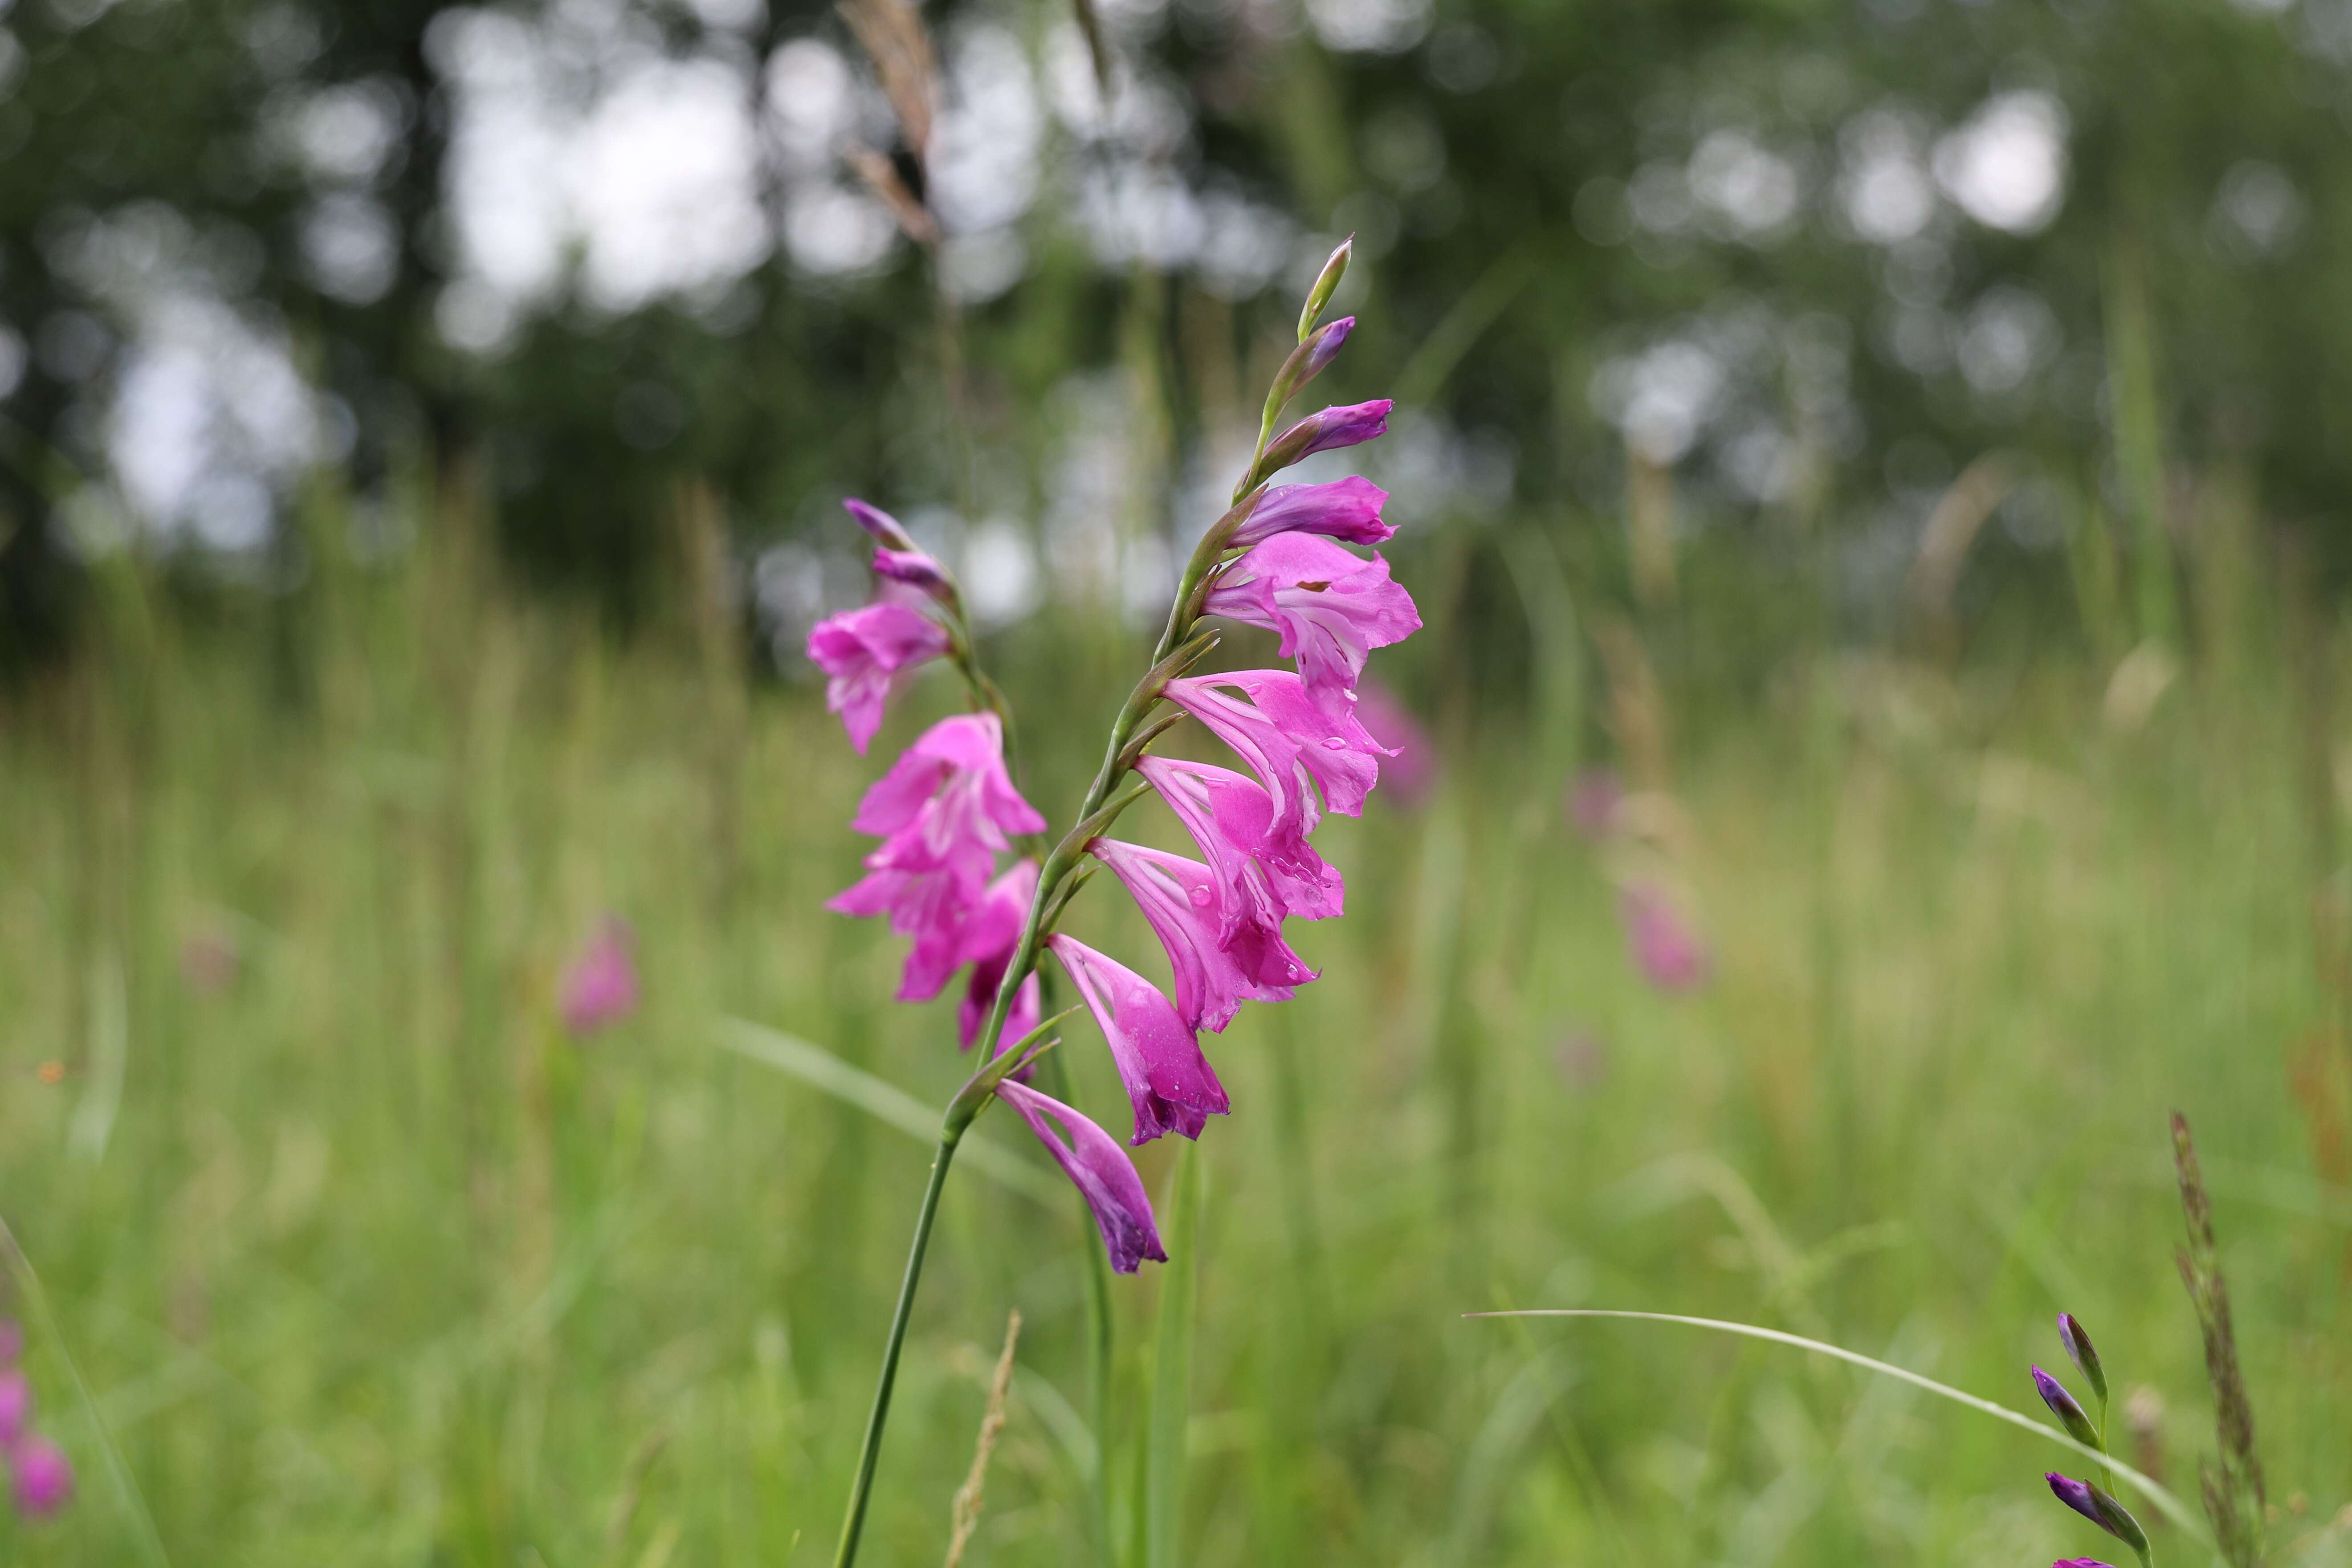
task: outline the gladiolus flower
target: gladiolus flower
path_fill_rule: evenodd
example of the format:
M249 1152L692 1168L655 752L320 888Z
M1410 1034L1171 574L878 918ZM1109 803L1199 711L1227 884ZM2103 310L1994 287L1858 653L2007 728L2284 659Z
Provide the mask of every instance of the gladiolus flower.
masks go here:
M1172 1131L1196 1139L1210 1114L1226 1114L1230 1104L1195 1036L1165 996L1141 976L1065 934L1056 933L1046 942L1070 976L1101 1028L1122 1081L1134 1105L1135 1129L1129 1143L1137 1146Z
M639 984L634 963L634 933L625 922L609 916L566 969L559 987L559 1009L565 1029L576 1036L586 1035L627 1016L639 1003Z
M1306 689L1326 708L1345 707L1372 648L1399 643L1423 625L1408 593L1392 581L1387 563L1376 555L1368 563L1335 542L1308 534L1286 533L1271 538L1226 568L1204 600L1205 612L1278 632L1281 657L1296 658Z
M1364 797L1378 781L1378 757L1387 753L1349 713L1327 713L1307 691L1299 677L1286 672L1259 670L1174 679L1166 685L1165 696L1205 726L1249 765L1276 804L1270 840L1309 833L1321 816L1310 778L1330 810L1347 816L1360 816ZM1229 695L1225 688L1238 689L1250 701Z
M1280 935L1281 911L1268 900L1258 900L1225 931L1218 879L1209 866L1178 856L1111 839L1096 839L1088 850L1117 875L1133 897L1167 952L1175 979L1176 1012L1187 1027L1223 1031L1244 999L1276 1003L1293 997L1296 986L1317 978Z
M2052 1568L2113 1568L2111 1565L2099 1561L2087 1558L2076 1558L2053 1562Z
M1706 944L1664 889L1646 883L1635 883L1620 890L1619 911L1635 963L1651 984L1668 994L1688 994L1705 984L1711 967Z
M1134 1273L1142 1259L1167 1262L1145 1188L1130 1160L1111 1136L1078 1111L1024 1085L1008 1080L999 1086L996 1093L1024 1119L1083 1194L1095 1219L1116 1272ZM1067 1135L1067 1143L1046 1126L1049 1119Z
M35 1405L33 1391L24 1373L13 1367L0 1372L0 1448L10 1447L22 1438L30 1429Z
M1341 874L1322 860L1301 832L1278 838L1272 834L1275 803L1265 789L1239 773L1203 763L1147 754L1137 767L1189 831L1218 879L1224 931L1230 932L1268 896L1284 914L1309 920L1335 917L1342 912L1345 889Z
M965 996L958 1007L959 1045L968 1049L977 1039L1013 953L1037 882L1038 869L1035 860L1024 858L992 882L964 924L956 962L973 964ZM1024 1037L1042 1018L1041 991L1033 972L1016 993L992 1057Z
M867 865L908 870L928 869L948 865L977 866L982 879L1013 835L1043 832L1046 822L1017 792L1003 763L1002 723L992 711L955 716L931 726L866 794L852 824L854 829L886 838Z
M1391 760L1381 767L1382 781L1401 805L1414 806L1424 801L1434 783L1437 770L1435 749L1423 725L1384 684L1366 675L1358 681L1356 717L1368 734L1391 753Z
M36 1519L46 1518L61 1510L73 1495L74 1482L73 1470L64 1453L42 1437L27 1436L11 1446L7 1452L16 1509L24 1516Z
M1359 405L1327 407L1293 424L1269 444L1259 466L1259 473L1271 474L1295 464L1316 453L1349 447L1376 438L1386 432L1386 418L1394 405L1384 398Z
M1326 483L1268 487L1228 542L1229 548L1247 549L1286 532L1317 534L1363 545L1377 545L1393 537L1395 531L1381 515L1389 493L1364 478L1351 477Z
M845 498L843 504L860 527L882 547L898 551L913 551L916 547L911 537L893 516L857 498Z
M885 839L865 861L870 874L827 902L828 909L856 917L888 913L894 933L915 938L898 994L900 1000L924 1000L937 994L960 962L964 921L982 899L998 852L1008 847L1010 834L1041 832L1046 824L1013 786L1003 762L1001 723L992 712L953 717L931 727L866 794L852 826Z
M910 670L948 651L948 631L929 617L905 605L886 601L825 618L810 632L806 655L827 674L826 708L840 716L856 750L862 756L881 723L888 703Z
M826 902L828 910L858 918L887 914L893 934L914 938L896 995L899 1001L924 1001L937 994L958 966L961 930L979 883L952 865L926 872L877 868Z

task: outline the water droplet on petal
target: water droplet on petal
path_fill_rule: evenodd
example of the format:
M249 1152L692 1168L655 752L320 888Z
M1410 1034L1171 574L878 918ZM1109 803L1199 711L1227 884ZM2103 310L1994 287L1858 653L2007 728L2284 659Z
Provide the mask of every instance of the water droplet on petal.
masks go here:
M1325 738L1322 743L1327 750L1340 751L1347 749L1347 743L1343 739L1337 737Z
M1195 907L1204 908L1212 901L1213 894L1205 885L1196 885L1190 890L1190 900Z

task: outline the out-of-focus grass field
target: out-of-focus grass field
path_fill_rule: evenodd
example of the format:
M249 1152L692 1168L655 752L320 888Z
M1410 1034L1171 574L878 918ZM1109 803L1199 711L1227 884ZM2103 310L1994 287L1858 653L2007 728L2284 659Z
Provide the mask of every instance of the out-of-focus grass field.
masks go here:
M2286 613L2257 584L2140 723L2073 634L1991 633L1958 660L1861 656L1757 633L1700 563L1679 605L1629 624L1645 661L1611 668L1556 620L1533 712L1467 679L1444 539L1400 553L1432 628L1396 668L1440 737L1444 782L1417 807L1383 795L1320 840L1350 881L1348 918L1294 932L1323 980L1209 1043L1235 1109L1207 1133L1181 1563L2036 1564L2099 1547L2042 1489L2060 1449L1842 1366L1658 1325L1462 1321L1494 1305L1631 1307L1757 1321L1882 1355L2024 1409L2061 1306L2089 1321L2119 1388L2158 1391L2163 1478L2190 1500L2212 1429L2194 1321L2175 1273L2165 1112L2188 1110L2208 1162L2285 1561L2343 1562L2352 1482L2352 1192L2344 1188L2345 1008L2323 976L2335 796ZM747 680L731 626L684 611L621 648L592 621L507 600L448 506L392 567L352 564L325 504L302 590L206 616L121 562L107 569L89 656L6 700L0 778L0 1207L46 1287L58 1332L32 1324L29 1366L82 1489L54 1525L0 1524L0 1560L38 1566L141 1563L140 1507L174 1563L767 1564L826 1562L929 1151L888 1124L726 1047L736 1017L809 1040L934 1105L961 1081L949 1001L893 1005L898 942L818 906L856 874L853 802L948 689L925 683L862 762L809 690ZM1080 1216L966 1163L950 1182L883 1459L868 1562L939 1562L1008 1309L1028 1325L972 1563L1087 1562ZM1673 796L1640 805L1705 910L1716 975L1695 998L1654 994L1629 963L1602 859L1559 810L1569 769L1658 731ZM1143 639L1066 619L1034 624L990 652L1022 710L1031 796L1066 819ZM551 1004L561 963L608 910L638 931L646 1005L622 1026L574 1042ZM1140 1417L1164 1269L1115 1286L1121 1419ZM1150 973L1161 960L1107 881L1066 923ZM1123 1131L1125 1110L1090 1024L1064 1047L1087 1110ZM143 1502L119 1489L68 1366L71 1353ZM978 1132L1050 1177L1043 1154L999 1111ZM1136 1433L1113 1433L1127 1543ZM1139 1155L1157 1192L1173 1169L1164 1143Z

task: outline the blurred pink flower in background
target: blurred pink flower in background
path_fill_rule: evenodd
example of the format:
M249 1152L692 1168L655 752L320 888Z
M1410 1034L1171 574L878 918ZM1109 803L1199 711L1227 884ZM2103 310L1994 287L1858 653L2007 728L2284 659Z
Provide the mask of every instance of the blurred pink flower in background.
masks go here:
M241 967L242 952L233 933L216 925L187 935L179 948L178 963L184 982L194 992L207 996L223 991L235 982Z
M0 1319L0 1458L5 1458L15 1507L23 1517L37 1519L55 1513L71 1498L74 1473L62 1452L34 1431L35 1399L28 1379L14 1365L23 1348L22 1333L14 1321Z
M1670 893L1658 884L1636 881L1623 886L1619 892L1619 911L1633 962L1645 979L1661 993L1679 995L1695 991L1706 984L1712 967L1706 943Z
M1570 819L1579 833L1590 841L1599 842L1611 837L1613 819L1625 793L1615 771L1605 767L1591 767L1580 771L1571 783L1567 804Z
M73 1494L74 1479L71 1466L62 1451L42 1437L28 1435L11 1446L7 1453L15 1507L24 1516L37 1519L48 1517L62 1509Z
M1415 808L1426 800L1436 781L1436 752L1425 729L1388 687L1367 674L1358 682L1355 718L1376 742L1394 753L1382 767L1382 781L1401 805Z
M635 939L633 929L617 916L604 917L595 935L577 952L562 975L559 990L559 1006L564 1027L574 1036L585 1036L624 1018L635 1010L641 994L634 961Z
M1610 1058L1606 1042L1593 1030L1580 1026L1567 1030L1557 1046L1554 1059L1559 1071L1570 1088L1583 1092L1596 1089L1606 1081L1610 1069Z

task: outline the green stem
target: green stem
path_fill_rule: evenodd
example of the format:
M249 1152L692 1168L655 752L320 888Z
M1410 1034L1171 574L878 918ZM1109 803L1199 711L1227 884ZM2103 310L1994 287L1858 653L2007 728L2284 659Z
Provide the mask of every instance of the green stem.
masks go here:
M961 1129L943 1130L919 1209L907 1266L895 1309L836 1557L835 1568L851 1568L858 1548L900 1354L939 1201Z

